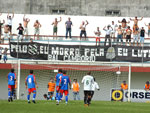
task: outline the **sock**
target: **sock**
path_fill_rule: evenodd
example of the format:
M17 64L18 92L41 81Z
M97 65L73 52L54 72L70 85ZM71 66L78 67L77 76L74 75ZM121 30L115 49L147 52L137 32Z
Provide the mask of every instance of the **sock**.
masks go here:
M9 89L8 94L8 98L12 97L11 96L11 91Z
M11 95L13 98L14 92L14 91L11 91Z
M63 94L60 93L60 100L62 100Z
M27 95L27 100L30 101L30 95Z
M56 100L58 100L58 92L56 92Z
M36 97L36 93L34 93L33 95L33 99L34 101Z
M84 104L87 104L87 97L85 95L84 100Z
M66 96L65 100L66 98L66 102L68 102L68 96Z

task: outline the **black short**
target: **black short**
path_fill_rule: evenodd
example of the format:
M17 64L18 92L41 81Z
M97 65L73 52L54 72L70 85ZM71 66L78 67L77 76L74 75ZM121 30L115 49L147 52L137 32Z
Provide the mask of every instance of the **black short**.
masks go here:
M0 61L2 57L2 56L1 54L0 57Z
M126 43L129 39L129 42L131 42L131 35L126 35Z
M87 96L91 96L92 94L92 92L90 91L84 91L84 95Z
M11 33L12 30L12 25L8 25Z

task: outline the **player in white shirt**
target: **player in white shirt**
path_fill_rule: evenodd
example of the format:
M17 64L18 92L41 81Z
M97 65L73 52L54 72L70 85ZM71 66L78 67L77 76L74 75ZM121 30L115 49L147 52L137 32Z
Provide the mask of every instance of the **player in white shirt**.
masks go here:
M95 89L100 90L98 83L95 81L95 77L94 79L94 83L92 85L91 96L91 100L94 94Z
M85 106L89 106L91 100L91 96L92 84L94 83L94 79L91 75L91 72L88 72L87 75L84 76L82 80L83 85L84 83L84 89L83 87L84 91L84 102Z

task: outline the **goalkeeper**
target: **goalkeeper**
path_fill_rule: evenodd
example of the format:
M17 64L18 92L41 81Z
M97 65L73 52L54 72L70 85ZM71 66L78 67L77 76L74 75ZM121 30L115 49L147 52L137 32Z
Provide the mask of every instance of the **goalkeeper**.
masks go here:
M53 78L51 78L49 83L48 84L48 95L47 100L52 99L52 98L54 94L55 87L55 83Z

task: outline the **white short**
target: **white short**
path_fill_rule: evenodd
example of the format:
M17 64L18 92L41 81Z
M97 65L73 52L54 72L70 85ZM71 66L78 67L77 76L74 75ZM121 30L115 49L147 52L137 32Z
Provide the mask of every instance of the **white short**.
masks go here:
M40 29L39 28L35 28L35 32L34 33L35 35L39 35L40 33Z
M24 28L24 35L28 35L28 28Z
M4 38L9 38L10 37L9 33L4 33Z
M138 42L139 38L139 37L138 33L137 35L133 35L133 42Z

